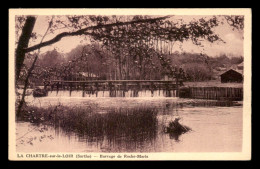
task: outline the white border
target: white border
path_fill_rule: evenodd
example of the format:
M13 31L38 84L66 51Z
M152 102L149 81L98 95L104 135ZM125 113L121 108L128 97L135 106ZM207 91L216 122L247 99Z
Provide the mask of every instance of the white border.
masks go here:
M15 18L14 20L15 15L137 15L187 15L245 15L244 42L244 92L243 115L243 141L242 152L234 153L130 153L134 155L141 154L150 156L148 159L113 159L116 160L250 160L251 158L251 44L251 32L252 28L251 13L251 9L236 9L228 8L226 9L9 9L9 106L9 156L9 160L80 160L73 158L60 159L38 158L27 158L19 159L15 150L15 115L14 111L15 107L14 76L15 78L14 69L14 56L15 34ZM109 153L90 153L92 156L101 154L105 155ZM91 160L112 160L110 159L92 158ZM116 155L130 154L128 153L112 153ZM87 154L85 153L69 153L72 154ZM28 153L18 153L26 155ZM56 153L47 153L51 155Z

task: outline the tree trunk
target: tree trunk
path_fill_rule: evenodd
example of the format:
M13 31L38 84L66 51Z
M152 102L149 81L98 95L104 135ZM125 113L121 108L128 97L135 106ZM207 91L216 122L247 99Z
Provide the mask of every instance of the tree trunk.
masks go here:
M139 64L140 68L139 69L140 73L139 80L143 80L143 56L140 55L139 58Z
M16 63L16 84L19 78L20 72L25 58L25 54L24 49L28 47L29 41L31 37L31 36L34 26L36 19L36 18L32 16L28 16L25 23L24 27L23 27L21 35L19 39L18 44L15 55L16 59L15 61Z
M19 119L21 111L24 103L25 101L26 90L29 83L29 78L31 75L32 71L34 68L36 62L38 58L38 55L37 55L34 60L32 64L32 65L28 71L28 74L25 80L24 88L23 91L22 98L19 103L19 105L17 111L17 116Z
M119 55L119 60L118 58L119 66L119 80L122 80L122 66L121 59L121 55Z

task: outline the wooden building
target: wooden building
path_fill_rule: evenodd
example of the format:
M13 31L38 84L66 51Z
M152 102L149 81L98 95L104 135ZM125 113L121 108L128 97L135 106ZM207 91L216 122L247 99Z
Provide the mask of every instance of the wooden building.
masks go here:
M239 72L235 70L231 69L227 71L220 75L221 79L221 83L230 83L235 82L239 83L243 82L243 77L242 73Z

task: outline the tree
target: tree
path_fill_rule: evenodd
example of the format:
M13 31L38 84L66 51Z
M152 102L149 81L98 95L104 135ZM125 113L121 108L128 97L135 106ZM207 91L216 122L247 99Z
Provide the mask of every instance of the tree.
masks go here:
M21 31L15 52L16 78L16 84L19 79L22 68L24 64L25 55L38 50L38 54L36 54L31 67L30 67L28 75L25 81L25 85L23 94L23 98L27 87L29 77L34 68L34 67L39 55L39 50L43 47L56 43L65 37L83 35L87 37L90 37L95 41L102 44L110 54L116 58L118 67L119 77L121 80L123 77L124 67L128 67L127 74L129 74L129 68L130 62L126 62L126 58L133 57L132 61L137 61L140 79L144 78L146 75L146 61L153 61L149 58L152 53L160 59L161 64L167 69L172 76L176 73L176 68L169 64L169 60L163 58L165 54L172 51L170 43L177 41L191 40L196 45L200 45L199 40L204 39L211 42L222 40L219 36L214 33L213 28L219 25L222 22L215 16L207 20L202 18L197 21L192 21L187 24L180 23L169 20L170 16L166 16L154 18L147 16L134 16L130 18L121 16L80 16L51 16L49 20L49 27L38 44L29 47L29 41L37 37L37 33L33 32L33 30L37 16L21 16L17 17L17 34L20 27ZM224 18L232 27L239 29L243 29L243 16L224 16ZM51 33L61 29L65 29L70 31L64 31L58 34L53 38L43 42L44 37L50 32ZM24 101L22 98L19 107L20 109Z
M151 23L160 20L168 18L168 16L164 17L155 18L147 19L140 19L127 22L119 22L117 21L114 23L105 24L108 19L107 17L93 16L67 16L68 22L66 23L60 19L56 20L56 24L53 24L53 20L50 21L51 28L49 29L53 32L56 29L60 29L59 25L62 25L66 27L64 28L73 28L73 31L69 32L63 32L59 34L52 39L44 42L42 42L33 46L29 47L28 46L29 41L32 36L32 32L36 20L36 16L27 16L17 45L15 57L16 57L16 82L19 78L20 72L24 61L25 55L26 53L31 52L46 46L50 45L59 41L63 38L66 37L71 36L88 35L93 36L93 33L89 32L90 31L94 31L98 29L106 28L110 28L116 26L132 24L143 23ZM94 23L96 22L96 26L89 26L90 21L88 20L91 20L93 24ZM79 21L84 20L86 21L81 22ZM85 28L81 27L85 26Z
M59 41L64 37L70 36L74 36L85 35L93 36L93 33L96 29L109 28L116 26L131 24L144 23L151 23L168 17L163 17L147 19L143 19L135 20L127 22L119 22L117 21L113 23L105 24L109 20L108 17L94 16L66 16L67 22L65 22L57 16L58 20L54 20L54 15L49 22L49 26L47 30L43 36L40 43L30 47L28 47L29 42L32 37L37 38L36 34L32 32L36 21L36 16L27 16L25 20L22 16L17 18L18 22L16 28L22 28L21 34L19 39L17 43L17 47L15 51L15 62L16 68L15 72L16 72L15 82L17 83L19 79L21 70L24 63L25 54L33 51L38 50L38 55L37 53L35 57L31 67L28 71L28 74L26 78L23 92L21 100L19 102L17 113L19 115L24 102L25 93L27 88L30 75L33 70L38 57L40 51L39 51L42 47L50 45ZM48 31L52 32L58 29L60 29L60 25L66 26L63 28L72 28L72 31L68 32L63 32L57 35L53 39L49 40L43 42L44 37L47 35ZM19 29L15 31L18 35ZM25 25L21 26L23 21ZM96 25L91 25L90 23L94 24Z
M32 33L36 20L36 18L32 16L28 16L22 29L22 32L20 36L16 50L16 55L15 53L16 59L16 80L18 80L22 66L24 61L25 55L26 53L28 53L23 50L28 47L29 41L31 37Z

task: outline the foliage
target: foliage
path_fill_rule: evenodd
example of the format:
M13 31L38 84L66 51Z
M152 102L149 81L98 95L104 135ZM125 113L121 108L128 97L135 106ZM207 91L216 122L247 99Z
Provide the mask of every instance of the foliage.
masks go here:
M56 50L55 49L51 51L48 51L40 56L36 64L41 67L54 67L56 65L61 64L66 61L65 60L64 56Z
M214 16L208 19L202 18L198 20L193 20L185 24L181 22L168 19L170 16L154 18L150 16L143 16L139 15L133 16L105 16L83 15L69 15L65 16L48 16L46 17L49 23L49 31L45 34L54 33L64 28L64 32L59 34L51 40L23 49L25 53L38 49L44 46L49 45L58 41L63 37L70 36L83 35L102 45L102 50L104 46L106 50L111 52L110 57L114 57L118 70L118 79L126 79L130 73L127 69L136 65L139 71L138 73L140 78L146 78L147 74L150 70L144 67L150 62L150 67L156 70L151 58L151 51L155 50L158 54L156 55L161 57L168 53L172 53L172 42L190 40L197 45L201 45L201 40L204 39L210 42L221 40L219 36L215 34L212 29L225 21L233 27L242 30L244 26L243 24L244 20L244 16ZM16 27L17 37L19 37L28 17L24 16L16 16ZM37 39L40 35L33 31L31 35L31 40ZM128 57L133 58L133 62L127 63L126 61ZM167 60L164 65L168 69L172 67L167 66ZM70 32L65 32L65 30L70 30ZM170 72L174 72L173 68Z
M229 57L225 54L219 55L221 56L210 57L206 55L204 55L193 53L177 53L177 52L170 55L167 57L170 58L172 63L178 65L184 69L187 80L188 81L204 81L211 80L215 74L214 75L214 70L218 70L219 67L225 68L229 68L234 65L241 64L239 63L243 62L243 58L242 56L238 57Z
M43 85L43 79L62 79L66 80L73 78L79 80L79 72L85 72L92 75L96 75L101 79L116 79L117 75L114 73L118 73L118 69L115 58L111 56L112 54L105 50L101 49L99 44L95 43L90 45L80 45L64 56L64 57L56 51L51 51L41 55L36 67L33 72L30 82L41 81L37 84ZM143 71L144 79L162 79L165 74L174 77L179 73L180 77L185 79L183 80L194 81L206 81L211 79L214 75L213 70L217 69L220 67L230 67L239 64L243 61L243 57L229 57L224 54L214 57L193 53L180 53L176 52L172 54L161 56L154 51L150 53L149 58L144 58L143 62ZM129 65L124 72L128 72L128 76L124 79L139 79L140 73L139 71L141 66L138 60L131 60L135 58L128 58L125 62ZM49 66L47 62L51 62Z
M184 69L188 75L188 79L191 81L203 81L210 80L212 75L212 74L207 66L201 64L193 63L188 63L190 64L185 64Z

